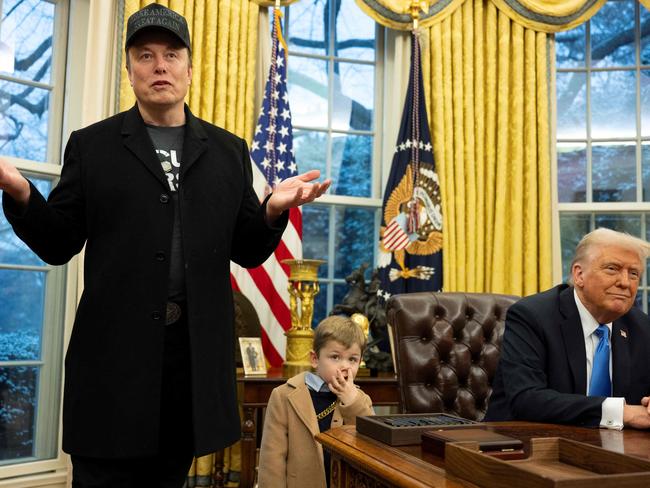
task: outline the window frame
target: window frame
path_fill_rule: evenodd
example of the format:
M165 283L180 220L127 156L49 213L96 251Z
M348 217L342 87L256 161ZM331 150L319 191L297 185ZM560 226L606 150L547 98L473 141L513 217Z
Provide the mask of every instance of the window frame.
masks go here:
M639 217L641 238L645 239L647 235L646 227L650 226L650 201L643 202L643 169L642 148L644 144L650 144L650 131L647 136L642 136L641 117L641 72L645 70L650 76L650 65L641 63L641 9L645 7L635 0L635 37L634 41L635 55L635 64L627 66L593 66L592 53L591 20L584 24L585 34L585 54L584 65L579 67L558 67L555 52L552 52L552 76L554 88L557 73L585 73L586 86L585 103L585 138L559 138L557 132L557 93L554 94L553 121L555 148L553 158L551 175L552 181L553 217L553 281L560 284L564 281L563 270L560 221L563 215L581 215L589 217L590 229L595 229L595 218L600 215L625 214L633 214ZM636 74L635 84L636 132L634 137L592 137L592 117L591 76L593 72L632 71ZM608 202L593 202L592 161L592 148L594 144L619 142L635 143L635 165L636 201ZM584 202L559 202L559 169L557 146L565 143L584 144L586 153L586 176L585 189L586 193ZM647 312L650 289L645 272L637 290L641 295L643 310Z
M373 137L370 197L364 197L326 194L308 206L328 209L329 223L326 263L322 266L327 268L324 278L321 270L319 281L321 294L326 294L326 315L334 307L335 286L346 285L345 277L335 277L336 245L336 214L338 209L352 208L375 209L373 234L378 242L381 222L381 213L383 202L383 173L386 165L383 160L383 138L384 122L383 118L384 98L384 72L387 37L387 29L375 22L375 61L361 60L334 55L333 43L335 37L330 30L328 54L298 53L292 50L289 42L291 33L288 29L291 7L284 7L285 16L283 20L285 35L289 45L288 55L289 63L295 57L328 61L328 127L310 127L293 124L294 130L322 133L328 135L328 145L326 157L327 178L331 177L332 165L332 134L369 135ZM340 62L375 66L374 83L375 88L372 129L368 131L333 129L332 124L334 88L333 60ZM368 257L369 271L366 272L366 281L370 281L370 274L376 266L379 249L374 245L372 255ZM328 21L330 28L336 29L331 16L334 9L330 9L330 17ZM317 317L314 317L314 326L317 322Z
M73 320L77 301L77 288L78 258L63 266L33 266L0 264L0 269L9 269L46 272L40 359L35 361L1 361L0 366L40 366L37 384L37 406L34 425L34 456L4 461L0 464L0 486L24 487L40 485L47 477L47 483L65 483L67 479L67 458L61 450L61 425L64 352ZM50 87L48 140L45 163L7 156L2 157L17 167L25 176L50 180L53 188L60 177L63 156L63 132L67 124L78 115L69 110L66 96L69 92L69 81L83 75L83 64L85 60L85 46L77 46L71 40L75 32L86 29L88 24L88 0L42 0L55 6ZM53 457L38 459L50 452L54 453ZM11 80L8 76L0 75L0 79ZM74 7L79 14L71 15ZM37 481L32 475L40 474ZM76 65L81 69L71 69Z

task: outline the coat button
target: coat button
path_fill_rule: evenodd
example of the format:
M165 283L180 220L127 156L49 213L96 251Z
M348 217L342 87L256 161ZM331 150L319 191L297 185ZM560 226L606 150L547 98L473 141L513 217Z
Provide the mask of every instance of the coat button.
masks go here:
M169 195L164 193L162 194L161 194L159 198L161 203L165 203L164 204L169 202Z
M153 311L151 315L151 318L156 321L161 319L162 316L160 312L158 311Z
M160 262L165 261L166 257L165 253L161 251L155 253L155 259Z

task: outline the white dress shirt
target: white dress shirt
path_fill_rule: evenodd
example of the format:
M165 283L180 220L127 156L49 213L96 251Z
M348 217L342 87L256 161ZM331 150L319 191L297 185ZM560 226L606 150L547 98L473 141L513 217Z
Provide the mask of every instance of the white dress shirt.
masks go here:
M579 312L585 341L586 361L586 380L587 390L584 394L588 395L588 391L590 382L593 365L593 358L600 339L595 333L600 324L597 321L586 308L579 298L574 288L574 298ZM620 397L609 397L604 400L601 409L601 416L600 427L619 430L623 429L623 413L625 402L624 398ZM612 362L611 349L612 323L604 324L609 328L610 348L609 366L610 378L612 378Z

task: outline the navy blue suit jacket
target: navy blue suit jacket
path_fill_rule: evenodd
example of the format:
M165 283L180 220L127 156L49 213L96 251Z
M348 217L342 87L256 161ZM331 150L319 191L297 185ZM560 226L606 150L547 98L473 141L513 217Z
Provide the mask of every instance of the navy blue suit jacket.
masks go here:
M585 342L581 322L572 287L561 285L544 292L524 298L511 307L508 312L500 359L487 412L484 421L521 420L591 426L597 426L601 418L601 405L605 397L587 397ZM612 323L612 363L613 397L624 397L629 404L640 404L641 398L650 394L650 318L638 308L633 307L630 311Z

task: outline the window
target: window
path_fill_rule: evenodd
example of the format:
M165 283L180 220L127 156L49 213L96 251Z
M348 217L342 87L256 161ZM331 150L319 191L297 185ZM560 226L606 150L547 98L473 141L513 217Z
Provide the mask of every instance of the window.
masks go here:
M575 29L556 35L557 95L557 133L558 191L563 280L568 277L574 249L582 236L597 227L606 227L650 239L650 130L650 13L635 0L609 0L590 21ZM645 275L637 297L637 304L648 310L648 283Z
M58 454L58 420L62 355L65 268L49 266L32 253L14 234L4 215L0 212L0 301L2 305L0 317L0 466L56 458ZM67 34L67 2L51 0L0 0L0 148L0 155L6 157L26 175L44 195L48 194L60 172L63 85Z
M381 204L379 182L379 142L376 134L381 133L377 107L381 99L379 58L382 50L381 28L358 8L354 0L314 0L309 2L298 2L285 9L284 32L289 47L288 86L292 114L295 154L299 171L319 169L322 175L332 178L333 184L328 195L322 198L322 202L303 207L303 254L305 258L325 259L327 263L320 268L321 292L315 299L314 324L322 319L335 304L340 302L349 289L344 278L365 262L373 269L378 238Z

